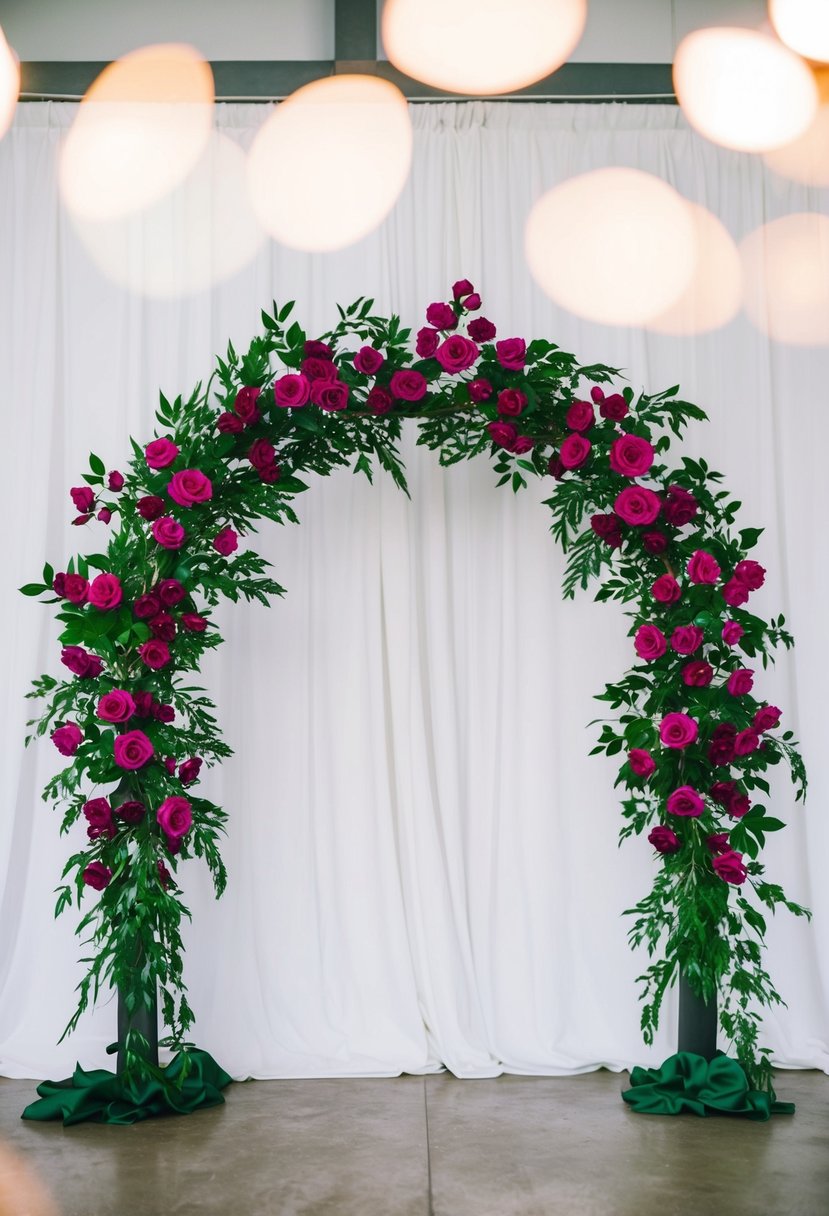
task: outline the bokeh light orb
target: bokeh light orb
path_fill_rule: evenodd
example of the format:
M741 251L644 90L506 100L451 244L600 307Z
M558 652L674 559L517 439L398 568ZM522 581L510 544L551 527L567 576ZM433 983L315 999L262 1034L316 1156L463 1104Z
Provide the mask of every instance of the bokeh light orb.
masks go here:
M756 229L745 237L740 247L745 285L745 310L754 324L774 340L796 346L829 346L829 217L813 213L795 213L772 221Z
M378 226L395 204L407 180L411 164L413 135L405 97L395 86L377 77L357 75L336 75L305 85L276 107L256 135L249 153L247 180L253 208L265 230L284 245L307 252L336 250L356 242Z
M694 31L681 41L676 53L673 70L674 87L683 112L693 127L709 139L730 149L758 152L790 143L807 129L815 114L818 98L815 82L807 66L800 58L774 38L748 29L726 28L708 28Z
M11 124L19 94L20 86L20 71L18 59L9 45L0 27L0 139L5 134Z
M195 49L186 45L170 44L142 48L107 66L89 88L64 142L60 158L59 182L64 203L75 216L104 220L141 211L181 183L203 154L212 128L214 92L211 68Z
M763 157L768 166L780 175L806 185L821 187L829 187L829 67L821 65L812 68L819 95L819 104L815 116L806 131L792 142L763 153Z
M694 228L696 243L696 260L691 280L676 301L663 312L647 322L647 328L668 335L693 335L712 331L726 325L739 311L742 301L742 274L740 258L735 242L719 219L706 208L695 203L687 202Z
M824 0L769 0L769 16L776 32L782 41L799 54L809 59L829 62L829 4Z
M490 95L516 91L555 71L568 59L582 35L586 19L587 0L387 0L382 15L382 42L390 61L402 72L434 87L463 94Z
M543 291L557 304L584 318L611 325L640 325L668 309L689 285L695 268L695 237L693 221L686 202L667 183L642 171L626 168L603 168L568 180L546 193L533 207L525 227L525 253L531 273Z

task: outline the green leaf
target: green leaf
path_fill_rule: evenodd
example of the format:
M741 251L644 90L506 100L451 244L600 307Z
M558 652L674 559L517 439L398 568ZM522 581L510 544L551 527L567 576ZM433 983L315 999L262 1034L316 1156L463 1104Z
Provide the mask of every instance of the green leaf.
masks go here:
M90 453L89 460L89 465L92 472L102 477L105 472L105 466L103 461L98 456L93 453Z
M31 583L23 586L18 589L21 594L31 597L38 596L45 591L51 589L41 584Z

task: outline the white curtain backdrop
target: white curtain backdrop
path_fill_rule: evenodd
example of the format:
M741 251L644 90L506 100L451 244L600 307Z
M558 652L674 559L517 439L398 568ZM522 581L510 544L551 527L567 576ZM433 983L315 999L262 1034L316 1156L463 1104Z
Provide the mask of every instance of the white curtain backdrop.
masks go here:
M622 911L648 890L655 860L644 840L618 850L614 763L587 757L596 735L585 725L603 711L591 697L631 662L625 619L612 606L560 601L561 557L550 537L543 484L519 496L498 489L487 461L445 471L407 437L411 503L389 483L338 473L303 497L301 528L267 527L256 539L289 594L271 609L241 606L221 612L228 640L206 674L235 756L207 785L230 812L228 893L216 904L197 862L183 868L192 919L186 974L197 1019L195 1039L237 1077L384 1075L449 1068L460 1077L561 1073L658 1061L675 1049L676 1006L671 998L654 1049L641 1044L635 979L646 961L629 953ZM716 149L691 133L675 107L457 103L413 106L416 141L412 177L399 204L379 232L338 255L303 256L269 243L253 264L217 289L175 302L145 302L101 278L57 201L54 155L76 109L66 104L23 105L0 149L0 372L4 389L2 611L0 1073L23 1077L65 1076L75 1063L105 1067L104 1046L115 1038L115 1002L106 1003L58 1048L80 973L73 913L53 922L53 891L72 844L38 794L58 760L48 740L24 752L25 692L32 676L59 667L52 614L14 591L94 538L70 527L69 491L93 448L111 469L124 462L128 435L150 436L159 386L169 397L205 378L230 337L239 349L259 329L259 307L296 297L298 317L313 335L333 322L336 304L366 293L417 328L426 305L462 276L472 278L502 335L548 336L583 359L620 366L636 388L675 384L712 415L689 436L688 451L706 454L744 503L744 522L766 527L758 555L770 572L757 609L786 613L799 645L757 683L802 740L813 789L804 811L779 782L773 811L792 825L767 847L769 874L816 913L811 926L782 914L770 924L768 965L789 1006L768 1016L764 1033L781 1065L829 1068L829 940L826 607L829 590L826 532L827 351L770 344L743 316L712 336L678 340L586 324L554 307L536 289L522 259L523 220L540 192L573 173L616 163L655 172L719 216L736 239L777 214L828 207L826 194L783 183L754 159ZM217 127L247 148L267 107L218 106Z

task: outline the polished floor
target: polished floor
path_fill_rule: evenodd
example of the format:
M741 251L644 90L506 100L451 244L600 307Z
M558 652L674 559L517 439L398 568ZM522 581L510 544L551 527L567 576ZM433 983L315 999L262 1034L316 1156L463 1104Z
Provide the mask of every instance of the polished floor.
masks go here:
M797 1114L758 1125L745 1120L648 1117L632 1113L618 1097L628 1077L601 1072L570 1078L518 1078L460 1081L449 1075L372 1080L292 1080L237 1084L228 1089L226 1106L187 1117L151 1121L131 1127L27 1123L18 1117L34 1090L31 1082L0 1080L0 1139L26 1157L54 1193L62 1216L444 1216L779 1216L829 1216L829 1077L815 1072L784 1072L777 1077L778 1096L798 1102Z

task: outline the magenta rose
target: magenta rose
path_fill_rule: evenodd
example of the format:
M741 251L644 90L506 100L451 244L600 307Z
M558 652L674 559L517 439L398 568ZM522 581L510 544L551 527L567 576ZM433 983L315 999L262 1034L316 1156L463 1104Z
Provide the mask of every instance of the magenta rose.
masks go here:
M491 397L494 390L492 384L487 380L483 378L476 378L469 382L466 386L470 399L477 404L487 400Z
M201 758L197 757L191 757L180 765L178 771L178 775L181 782L185 785L192 784L198 778L202 764Z
M592 514L590 521L591 528L609 547L615 549L620 547L622 543L622 533L620 521L614 513Z
M756 750L760 744L760 740L758 732L753 728L748 728L737 733L734 743L734 752L735 756L742 756L750 754Z
M185 544L186 532L182 525L171 516L163 516L153 522L151 526L151 533L159 545L169 550L178 550Z
M682 667L682 680L689 687L708 687L713 679L713 668L708 662L701 660L694 660Z
M375 385L369 392L366 399L366 404L373 414L380 416L388 413L391 409L393 404L391 395L381 386Z
M561 461L558 453L553 452L549 459L547 469L548 474L552 475L557 480L561 480L567 471ZM598 518L597 515L592 518ZM617 517L613 516L614 520ZM594 531L596 529L594 524Z
M301 372L312 382L319 379L332 382L338 379L338 370L335 363L313 356L302 361Z
M223 556L228 556L237 550L238 546L238 535L232 527L226 527L216 535L213 541L213 548Z
M175 460L179 454L180 449L168 437L162 437L148 443L145 448L145 456L147 465L154 470L159 470L170 466Z
M535 441L532 437L525 435L518 435L512 447L512 452L517 455L525 454L535 447Z
M58 751L65 756L73 756L83 740L83 734L76 724L68 723L55 729L51 734L51 738Z
M425 327L418 331L416 339L416 352L422 358L429 358L435 355L439 343L440 337L436 329Z
M133 606L134 615L140 619L149 619L155 616L160 612L161 606L160 600L158 596L152 593L146 593L137 598Z
M667 523L675 527L682 527L693 519L698 511L698 503L692 494L679 485L670 485L668 489L664 506L664 517Z
M163 762L167 771L170 776L174 776L176 772L176 759L172 756L166 756Z
M248 452L248 459L252 466L258 470L270 467L274 462L276 453L273 445L267 439L258 439L251 447Z
M599 386L592 386L590 390L590 396L594 403L599 404L604 398L605 394L603 388Z
M725 602L731 607L739 607L746 603L749 597L750 592L748 587L742 582L735 578L733 578L726 583L722 589L722 595Z
M333 360L333 351L330 345L318 340L305 340L303 350L305 355L317 358L323 360Z
M124 802L115 808L115 815L121 819L126 824L133 826L141 822L146 814L146 808L144 803L136 800L131 800Z
M651 588L652 594L655 599L662 603L669 604L676 603L681 597L682 591L679 583L670 573L666 573L655 580Z
M728 810L730 816L736 818L740 818L747 814L750 809L750 801L748 795L744 794L738 794L733 798Z
M727 832L709 834L706 838L706 844L713 855L720 855L731 851L729 841L729 837Z
M496 327L491 321L484 317L472 319L467 326L467 330L471 338L477 343L483 343L491 341L496 335Z
M654 522L658 516L662 505L658 495L653 491L643 487L631 486L622 490L615 500L614 509L624 522L634 526L646 525Z
M88 599L91 604L101 611L107 611L116 608L122 601L123 596L121 584L119 578L113 574L101 573L94 578L89 586Z
M150 619L149 626L153 636L167 642L174 640L176 633L176 626L174 618L168 613L161 613Z
M455 301L474 292L474 285L467 279L461 279L453 284L452 293Z
M221 434L238 434L244 430L244 422L236 414L225 411L219 415L216 421L217 428Z
M171 607L176 605L185 597L186 593L184 588L178 579L166 579L158 583L156 590L162 604L166 607Z
M679 839L673 830L666 826L662 825L657 825L652 829L647 838L655 850L662 854L672 854L678 852L681 846Z
M528 399L525 393L518 389L508 388L499 392L497 400L497 409L500 416L515 417L520 415L526 407Z
M282 408L298 408L303 406L308 402L311 391L311 381L303 374L292 374L288 373L276 380L274 384L274 396L275 404ZM364 346L363 350L372 349Z
M524 338L515 337L496 342L496 354L499 362L505 370L520 370L524 367L526 360L526 344Z
M674 712L666 715L661 722L659 732L661 740L664 746L674 749L682 749L694 743L698 736L698 726L695 720L686 714L679 712Z
M267 484L272 484L278 481L281 475L281 470L280 466L274 464L257 470L260 481Z
M96 712L98 718L111 723L119 723L126 722L135 712L135 703L130 693L121 689L114 689L99 698Z
M202 633L206 630L207 624L206 618L198 614L192 613L184 613L181 617L181 624L184 629L190 632Z
M116 736L113 747L115 763L120 767L130 771L135 771L147 764L154 756L153 744L144 732L140 730L135 730Z
M581 434L575 433L569 435L562 441L559 452L559 458L564 467L569 470L577 469L585 463L590 455L592 448L590 441Z
M188 508L206 501L212 498L213 491L211 482L204 473L196 469L186 469L174 473L167 487L167 493L178 505Z
M736 565L734 572L734 578L741 583L750 591L756 590L763 586L765 580L766 570L757 562L753 560L743 560Z
M688 575L691 581L698 584L715 584L719 579L721 572L719 565L711 554L703 550L696 550L688 562Z
M147 495L140 498L137 502L136 507L138 512L145 520L149 522L159 517L163 512L165 508L165 502L161 497L153 495Z
M136 706L135 713L139 717L147 717L151 715L154 702L154 699L151 692L142 690L134 692L133 697Z
M61 652L61 662L74 674L82 679L98 678L103 669L102 660L96 655L92 654L79 646L65 646Z
M595 423L595 414L592 406L589 402L576 400L570 406L565 417L565 422L569 429L579 432L584 432L590 429Z
M662 554L667 548L668 544L668 540L664 533L655 530L646 532L642 534L642 543L647 552L656 555Z
M645 661L652 661L665 654L667 647L666 638L659 628L651 624L643 624L637 630L634 637L634 648L638 656Z
M71 521L73 526L81 526L86 524L92 517L92 513L87 513L78 516Z
M89 826L88 833L90 839L94 839L103 834L114 835L114 825L112 819L112 810L110 804L106 798L100 797L86 801L82 809Z
M635 748L628 751L627 755L630 768L635 775L642 777L647 777L653 774L656 769L656 764L650 752L644 749L639 749Z
M89 593L89 584L85 577L75 574L66 574L64 578L64 591L65 597L71 602L77 605L82 604L87 601Z
M172 705L159 703L154 703L152 710L152 715L154 719L165 724L169 724L173 722L175 718L175 710Z
M185 797L177 795L166 798L158 807L156 813L156 819L162 830L167 836L175 840L179 840L187 834L192 826L193 819L191 802Z
M171 661L171 655L167 643L158 639L151 639L141 645L138 649L138 653L143 663L148 667L155 670L161 669Z
M737 734L736 727L731 723L719 723L714 729L709 742L708 757L712 764L719 766L725 766L731 763L735 754L735 742Z
M722 806L728 808L737 792L737 788L734 781L721 781L713 784L709 791L709 795L713 801Z
M61 598L65 597L67 573L63 572L59 572L54 575L52 585L53 591Z
M101 862L95 861L88 864L82 873L82 880L84 884L100 892L107 887L112 877L112 871Z
M107 481L107 485L110 491L115 492L120 492L125 484L125 480L122 474L117 469L109 472Z
M742 854L730 850L712 858L712 866L716 874L729 884L740 885L747 879L747 870L742 859Z
M475 342L459 334L453 334L439 345L436 351L436 358L443 370L450 374L457 374L471 367L478 357L480 352Z
M112 511L107 507L101 507L97 513L97 519L105 524L110 522L112 515Z
M462 306L465 311L475 311L481 307L481 298L480 293L472 292L462 300Z
M631 478L642 476L651 468L654 458L654 451L652 445L642 437L631 434L621 436L613 442L610 449L609 458L611 469L618 474Z
M450 330L457 327L457 318L451 305L440 302L436 302L429 305L426 312L426 320L429 325L440 331Z
M684 817L699 817L704 811L704 802L698 792L690 786L685 785L676 789L667 798L666 807L668 814Z
M724 623L721 636L723 640L727 645L732 646L739 642L744 633L744 627L737 622L732 620L728 620Z
M79 512L86 513L91 512L95 499L94 491L89 487L73 487L69 492L75 507Z
M776 728L779 724L782 716L782 712L777 706L767 705L760 708L756 713L753 720L753 727L759 733Z
M261 416L258 406L258 399L261 393L261 389L257 387L245 386L238 391L233 404L233 410L245 425L251 425L259 420Z
M413 370L399 370L393 374L389 387L393 396L398 399L408 401L417 401L423 398L427 391L427 381L421 373Z
M704 633L700 627L693 625L676 627L671 636L670 643L673 650L680 654L687 655L693 654L702 644L704 640Z
M362 374L370 376L374 376L384 364L385 359L381 352L369 345L364 345L354 356L354 365L356 370Z
M600 402L600 413L603 418L615 421L619 421L628 415L628 405L623 395L619 393L615 393L604 397Z
M331 412L345 410L348 404L349 390L347 385L340 380L330 381L317 380L312 383L311 394L311 399L322 410Z
M754 673L748 669L737 669L730 674L726 686L729 693L734 696L740 696L745 695L751 691L753 686Z
M487 430L492 440L496 445L509 451L513 450L518 437L517 428L510 423L493 421L487 425Z

